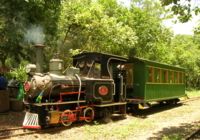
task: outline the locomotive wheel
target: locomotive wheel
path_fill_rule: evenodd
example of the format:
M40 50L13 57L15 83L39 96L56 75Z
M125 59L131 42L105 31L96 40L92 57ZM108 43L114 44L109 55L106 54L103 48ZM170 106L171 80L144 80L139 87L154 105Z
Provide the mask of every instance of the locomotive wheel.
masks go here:
M84 110L83 114L86 122L91 122L94 118L94 112L93 108L89 107L88 107L85 109Z
M179 99L170 99L172 100L167 100L166 103L172 105L176 105L179 101Z
M65 126L70 126L72 124L73 120L73 112L70 110L66 110L61 114L61 118L59 119L61 119L61 123Z
M161 107L166 105L166 101L160 101L159 104L160 108Z

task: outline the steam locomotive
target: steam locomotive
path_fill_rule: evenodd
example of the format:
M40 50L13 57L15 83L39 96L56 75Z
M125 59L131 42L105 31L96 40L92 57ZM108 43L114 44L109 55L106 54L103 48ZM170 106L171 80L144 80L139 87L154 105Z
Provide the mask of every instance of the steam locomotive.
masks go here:
M73 56L73 67L68 68L63 75L63 61L57 58L50 61L50 69L48 73L36 73L34 65L27 68L27 72L29 75L29 80L24 83L24 91L26 92L24 100L26 108L26 113L23 124L24 128L40 129L41 128L59 124L63 124L64 126L68 126L77 121L83 121L90 122L96 118L100 118L107 117L113 114L118 114L124 116L126 115L127 107L131 108L136 105L146 106L150 101L165 102L169 102L174 103L178 102L178 98L185 95L184 74L184 69L138 58L127 58L115 55L95 52L86 52Z

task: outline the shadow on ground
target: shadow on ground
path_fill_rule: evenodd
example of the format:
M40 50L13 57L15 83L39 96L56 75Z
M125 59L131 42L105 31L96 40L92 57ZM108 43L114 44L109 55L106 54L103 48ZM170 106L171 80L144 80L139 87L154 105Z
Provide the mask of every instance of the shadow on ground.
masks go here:
M174 139L179 140L188 138L188 136L192 134L194 132L200 128L200 120L192 123L184 123L179 126L175 126L164 128L160 131L156 133L152 134L155 136L149 138L149 140L154 140L167 139L171 139L169 140Z
M25 112L17 112L9 111L11 112L1 113L0 116L0 136L7 136L11 135L11 132L9 131L3 131L6 129L21 127L22 125L25 114Z
M147 118L149 117L147 116L154 114L165 111L175 108L180 107L185 104L178 103L180 104L168 105L162 105L162 106L158 104L154 105L151 107L147 109L141 110L133 110L130 112L128 113L135 117L144 119Z
M5 113L1 113L0 116L0 130L3 129L17 127L21 127L22 125L25 114L25 112L13 112L12 111Z

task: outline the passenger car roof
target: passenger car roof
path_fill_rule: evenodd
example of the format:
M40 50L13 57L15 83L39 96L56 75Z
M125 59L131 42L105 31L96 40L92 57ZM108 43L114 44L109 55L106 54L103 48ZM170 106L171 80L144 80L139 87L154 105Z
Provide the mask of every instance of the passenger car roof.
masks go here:
M154 61L141 58L135 57L131 57L128 62L140 63L138 62L143 63L144 63L144 64L156 67L164 68L171 69L182 70L183 71L186 69L178 66L176 66L167 64Z

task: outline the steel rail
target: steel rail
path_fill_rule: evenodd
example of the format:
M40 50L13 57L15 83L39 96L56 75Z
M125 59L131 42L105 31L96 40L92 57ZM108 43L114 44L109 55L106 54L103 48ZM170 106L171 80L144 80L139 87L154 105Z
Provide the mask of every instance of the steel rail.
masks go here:
M18 128L12 128L3 130L1 131L0 129L0 139L4 139L9 138L22 136L34 134L38 134L45 133L54 132L66 129L68 127L54 127L43 129L33 130L25 129L22 127ZM14 134L13 133L18 130L22 130L24 131ZM26 132L27 131L29 132Z
M200 139L200 129L197 129L196 131L191 134L187 137L186 136L186 140L199 139Z

